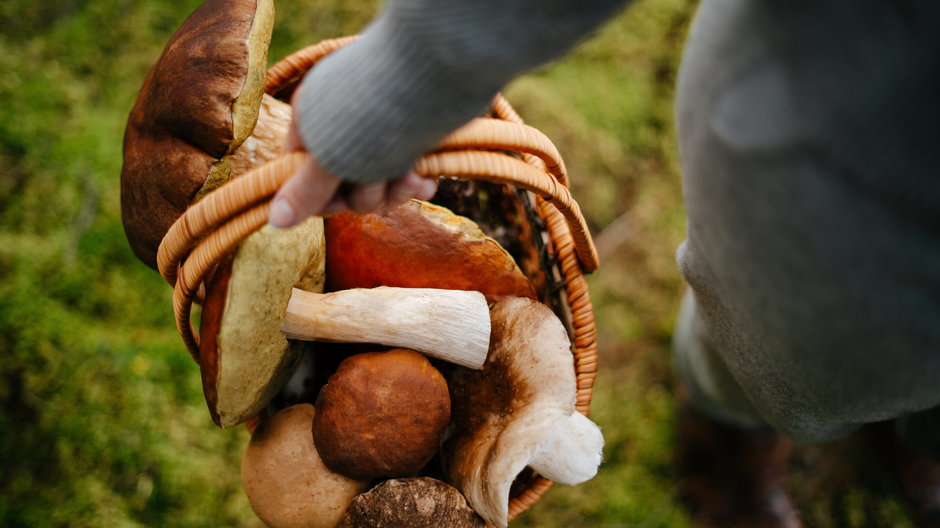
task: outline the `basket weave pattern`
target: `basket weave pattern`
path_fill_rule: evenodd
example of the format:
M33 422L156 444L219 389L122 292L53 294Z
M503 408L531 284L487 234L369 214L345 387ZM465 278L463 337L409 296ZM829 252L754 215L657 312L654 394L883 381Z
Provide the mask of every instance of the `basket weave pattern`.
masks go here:
M419 160L414 170L421 176L431 178L446 176L508 184L530 191L536 196L536 210L545 223L565 287L565 296L571 316L574 363L577 379L577 410L587 416L597 368L597 353L594 317L584 273L594 271L598 264L597 255L583 217L567 186L568 182L563 162L554 145L540 132L526 125L503 97L497 95L492 104L492 118L478 118L445 138L432 153ZM307 158L307 153L291 151L230 181L191 206L171 227L160 245L157 260L159 272L174 288L173 304L178 331L189 352L198 361L199 339L191 321L191 310L207 276L223 258L246 238L266 224L272 196ZM268 69L266 93L284 96L318 60L355 39L347 37L325 41L292 54ZM521 485L510 500L508 518L513 519L534 504L552 484L550 480L536 476Z

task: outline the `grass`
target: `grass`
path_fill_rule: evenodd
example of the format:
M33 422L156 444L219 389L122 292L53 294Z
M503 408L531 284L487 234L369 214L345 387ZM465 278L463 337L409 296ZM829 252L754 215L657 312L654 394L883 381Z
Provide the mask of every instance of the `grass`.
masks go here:
M174 332L169 288L131 255L121 228L118 189L124 123L142 79L174 29L199 2L190 0L28 2L12 0L0 4L0 247L0 525L13 527L258 526L241 491L237 467L248 435L241 428L220 432L209 420L202 397L198 373ZM557 486L512 525L535 527L687 526L688 518L676 501L672 457L674 403L669 349L672 321L683 288L672 257L684 233L679 171L674 144L671 98L681 46L694 6L690 0L642 0L569 57L512 83L506 94L526 119L555 139L574 177L574 190L604 253L603 268L590 279L600 331L601 371L594 394L593 415L607 437L606 462L597 479L578 487ZM794 459L796 493L809 526L910 526L892 485L862 439L854 438L828 446L800 448ZM317 39L353 33L374 15L376 3L315 0L281 5L270 57L275 59Z

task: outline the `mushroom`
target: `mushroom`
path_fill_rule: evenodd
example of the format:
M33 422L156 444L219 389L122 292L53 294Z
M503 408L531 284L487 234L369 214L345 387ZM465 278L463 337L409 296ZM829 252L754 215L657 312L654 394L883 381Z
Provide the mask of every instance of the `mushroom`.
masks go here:
M549 308L537 302L522 298L504 298L491 308L492 328L490 353L482 371L456 369L449 382L452 396L452 429L442 451L445 473L449 482L460 490L474 509L486 520L498 526L507 526L510 487L519 473L528 466L546 478L565 484L578 484L594 476L601 461L603 438L598 427L575 410L576 381L569 339L563 325Z
M322 295L292 287L322 272L322 247L301 229L281 231L266 227L245 241L238 250L231 265L221 265L207 283L205 304L200 327L200 362L205 396L213 420L223 428L238 424L259 413L291 375L300 357L299 350L287 339L372 343L415 350L471 368L480 368L485 360L489 341L490 322L487 302L481 293L473 291L403 288L352 289Z
M324 465L313 443L311 427L316 414L314 406L307 404L299 404L284 409L262 422L254 432L245 451L241 467L242 482L251 507L264 523L274 528L334 528L355 496L367 489L368 483L355 480L333 472Z
M438 450L444 430L450 419L450 401L446 381L439 371L422 355L406 349L395 349L390 351L358 354L344 360L320 392L316 402L318 411L313 424L313 438L318 451L325 464L338 473L360 480L413 475L423 468Z
M424 202L413 200L400 207L380 214L358 215L343 213L326 219L327 289L334 290L388 286L419 288L435 288L480 291L490 298L503 295L535 298L534 288L509 254L497 241L485 235L476 223L445 208Z
M136 256L155 269L157 248L171 225L196 198L227 180L232 172L232 154L247 140L251 147L236 165L244 166L253 159L262 161L276 154L286 133L290 112L289 106L263 94L267 57L274 17L273 0L207 0L191 14L170 39L161 56L147 75L128 120L124 140L124 160L121 176L122 219L128 240ZM254 129L257 139L249 139Z
M321 290L323 281L323 236L321 218L312 218L294 229L282 230L266 227L246 239L228 260L221 263L206 283L206 296L201 317L199 359L205 397L211 417L221 428L236 425L258 414L286 382L299 363L302 351L300 344L288 342L278 329L291 296L292 287L300 285L315 290Z
M383 527L432 528L485 528L486 524L467 504L463 496L455 488L435 479L423 477L385 481L366 493L357 496L352 502L336 528L379 528Z

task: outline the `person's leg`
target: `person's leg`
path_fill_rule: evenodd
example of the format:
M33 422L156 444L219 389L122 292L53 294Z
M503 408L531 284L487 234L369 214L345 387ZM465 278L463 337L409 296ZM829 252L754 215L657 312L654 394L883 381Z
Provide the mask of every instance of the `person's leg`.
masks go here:
M924 528L940 528L940 406L902 417L887 426L885 433L887 437L885 454L902 489L912 505L912 513L918 525Z
M693 291L689 289L683 301L673 339L673 347L679 405L677 421L676 465L679 476L679 496L687 506L696 526L700 528L744 526L779 527L800 527L799 515L786 489L787 462L793 444L763 422L720 357L709 344L708 322L704 320Z
M683 58L677 93L678 137L689 231L678 256L679 270L695 293L695 316L704 326L698 358L679 355L679 370L705 370L692 385L731 415L750 414L724 380L734 379L758 416L798 441L825 441L846 435L862 425L919 412L940 404L940 283L939 180L935 176L940 102L931 86L940 83L940 35L916 33L890 3L868 0L849 6L836 2L781 4L743 0L703 0ZM940 25L940 4L924 4L922 14Z
M876 425L871 428L882 455L910 505L910 512L917 526L924 528L940 528L940 461L937 457L937 435L940 430L940 406L932 409Z
M708 336L709 323L704 319L694 292L690 289L686 293L681 306L673 338L674 365L678 381L688 392L690 402L706 415L720 422L748 429L755 429L767 426L754 409L752 404L730 372L722 359L714 349Z
M920 455L932 460L940 465L940 405L927 410L901 417L896 422L896 430L899 437L914 451ZM936 499L940 504L940 495Z
M678 134L689 234L678 255L680 270L694 292L695 303L685 309L676 334L676 367L695 404L718 427L749 425L761 419L798 440L819 442L846 435L861 425L918 413L940 403L940 304L940 246L936 245L940 191L935 162L940 103L931 87L940 82L940 39L923 29L940 20L940 4L912 3L903 11L896 4L865 0L851 5L835 2L780 4L742 0L703 0L684 55L677 95Z

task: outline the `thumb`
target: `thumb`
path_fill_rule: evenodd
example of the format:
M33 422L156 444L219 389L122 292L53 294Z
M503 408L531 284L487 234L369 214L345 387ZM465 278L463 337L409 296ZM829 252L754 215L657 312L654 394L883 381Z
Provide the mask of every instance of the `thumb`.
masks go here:
M314 158L310 157L282 187L274 197L269 215L269 222L273 227L286 228L296 225L310 216L322 214L326 206L330 203L341 183L340 179L319 165Z

